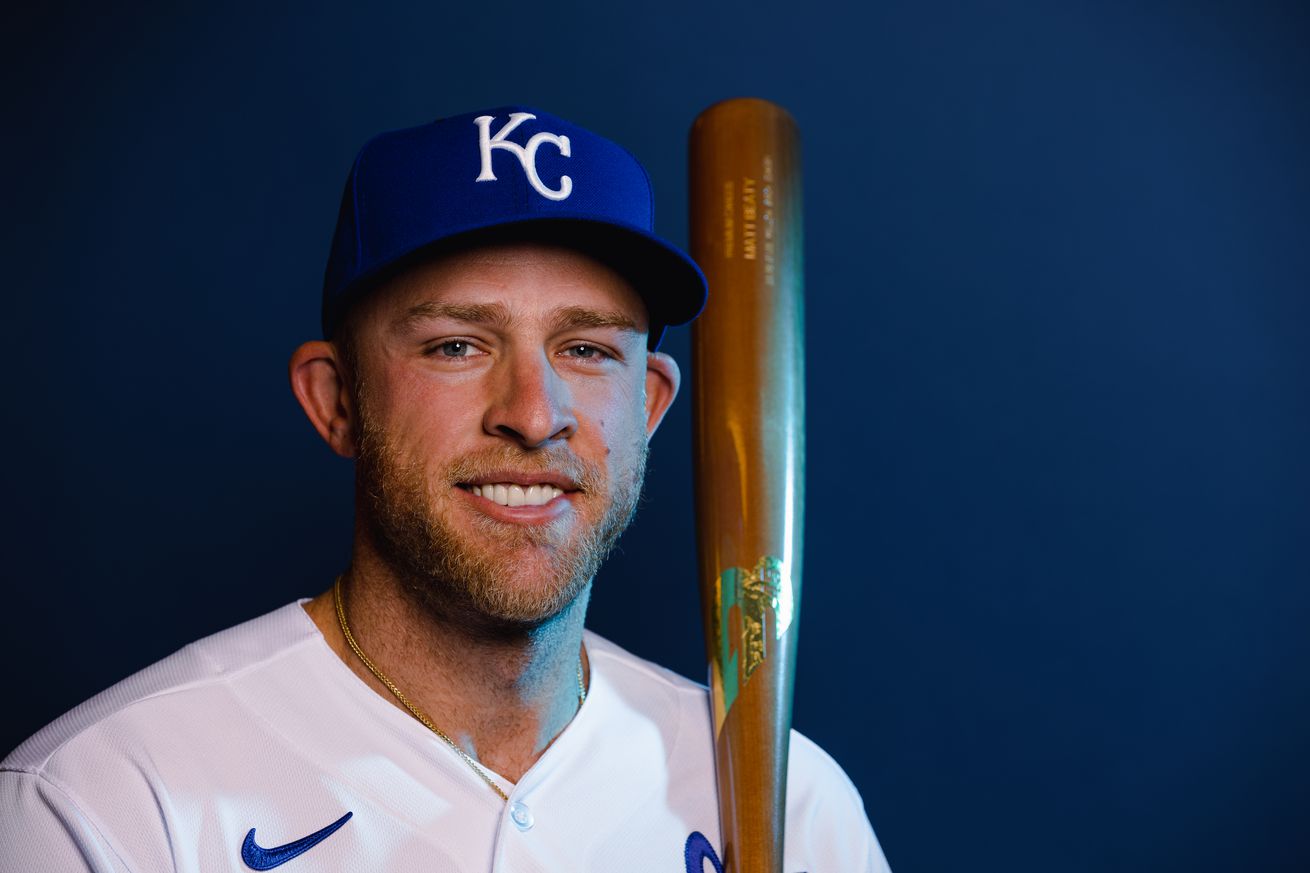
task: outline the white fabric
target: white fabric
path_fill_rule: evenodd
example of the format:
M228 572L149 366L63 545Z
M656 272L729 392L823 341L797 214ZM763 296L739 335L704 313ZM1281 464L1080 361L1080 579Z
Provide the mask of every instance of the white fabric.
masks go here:
M298 602L195 643L111 688L49 725L0 762L0 871L243 871L242 844L252 827L257 845L270 849L311 835L352 811L341 828L280 868L289 873L324 871L685 872L684 845L698 831L721 853L715 798L710 715L705 689L589 633L585 641L592 669L589 694L582 710L516 786L501 780L515 806L508 807L447 746L406 713L371 690L334 654ZM813 743L794 732L791 743L785 873L854 873L888 870L856 791L841 769ZM514 823L511 809L532 823L526 831Z

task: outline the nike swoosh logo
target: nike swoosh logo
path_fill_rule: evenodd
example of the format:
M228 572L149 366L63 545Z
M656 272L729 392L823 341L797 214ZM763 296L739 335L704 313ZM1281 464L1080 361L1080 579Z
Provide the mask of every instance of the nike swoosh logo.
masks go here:
M259 846L255 841L256 828L251 828L244 840L241 850L241 858L248 868L260 871L273 869L293 859L321 842L345 824L352 816L354 812L348 811L339 819L316 832L300 839L277 847L267 849Z

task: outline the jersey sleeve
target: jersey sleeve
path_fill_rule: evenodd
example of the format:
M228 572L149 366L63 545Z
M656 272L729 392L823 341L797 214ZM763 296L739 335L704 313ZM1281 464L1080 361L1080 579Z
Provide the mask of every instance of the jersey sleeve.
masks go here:
M820 748L801 734L793 732L788 777L788 795L786 853L789 873L793 869L814 873L890 873L890 868L870 822L857 789L839 765Z
M0 873L27 873L38 870L55 873L136 873L124 864L102 835L98 827L70 796L53 783L37 774L14 770L0 771Z

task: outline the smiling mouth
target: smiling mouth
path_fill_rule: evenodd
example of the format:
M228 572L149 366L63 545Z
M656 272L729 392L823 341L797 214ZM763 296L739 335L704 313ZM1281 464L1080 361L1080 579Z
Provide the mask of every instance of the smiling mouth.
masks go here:
M532 485L527 487L512 483L489 483L480 485L459 485L465 490L503 506L511 507L524 506L541 506L564 494L563 489L547 484Z

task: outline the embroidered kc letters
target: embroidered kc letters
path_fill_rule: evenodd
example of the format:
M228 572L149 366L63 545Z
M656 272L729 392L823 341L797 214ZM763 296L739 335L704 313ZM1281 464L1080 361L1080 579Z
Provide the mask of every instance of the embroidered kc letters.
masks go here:
M552 189L546 186L538 174L536 167L536 154L542 143L550 143L556 146L561 157L570 157L570 141L567 135L559 135L543 131L532 136L524 146L507 139L508 135L525 121L536 119L534 114L523 112L510 113L508 121L493 135L490 128L495 117L487 115L476 117L474 121L479 130L479 143L481 158L481 170L476 182L497 181L492 166L492 149L504 149L517 157L531 186L541 195L551 200L562 201L572 193L572 179L567 175L561 175L558 189Z

